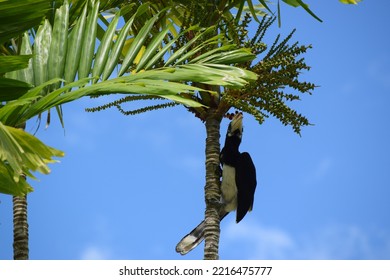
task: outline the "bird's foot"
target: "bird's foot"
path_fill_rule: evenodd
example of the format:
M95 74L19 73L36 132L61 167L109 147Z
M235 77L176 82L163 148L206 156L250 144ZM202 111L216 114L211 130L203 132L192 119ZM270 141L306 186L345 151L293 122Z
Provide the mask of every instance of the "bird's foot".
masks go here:
M219 199L217 199L213 197L214 198L209 198L207 199L206 197L206 203L215 207L220 208L222 205L223 204L221 200Z

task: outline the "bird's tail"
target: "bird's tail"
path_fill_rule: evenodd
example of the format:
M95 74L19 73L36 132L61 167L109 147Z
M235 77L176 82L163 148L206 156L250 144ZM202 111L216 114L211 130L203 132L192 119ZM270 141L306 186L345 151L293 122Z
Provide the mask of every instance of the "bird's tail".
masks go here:
M180 253L181 255L185 255L199 245L204 239L204 237L205 221L202 221L198 226L193 229L190 233L183 237L177 245L176 248L176 252ZM223 211L220 215L220 220L221 220L230 212L225 212Z
M201 223L188 234L182 238L176 247L176 252L181 253L179 254L184 255L186 254L197 246L203 241L204 237L205 220L201 222Z

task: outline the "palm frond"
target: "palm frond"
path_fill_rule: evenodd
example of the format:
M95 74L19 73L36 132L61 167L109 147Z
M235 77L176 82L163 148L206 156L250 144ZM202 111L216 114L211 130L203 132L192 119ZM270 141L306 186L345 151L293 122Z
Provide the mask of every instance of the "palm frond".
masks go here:
M64 154L60 151L46 145L36 138L23 130L7 126L0 122L0 192L13 195L24 195L32 191L31 186L24 181L24 176L35 178L32 172L37 171L44 174L48 174L50 170L46 164L54 162L53 157L62 157Z
M4 86L7 82L12 86L16 85L15 79L24 82L19 84L22 89L19 93L11 92L1 97L2 102L7 101L0 108L1 140L8 145L0 147L1 159L1 169L7 171L7 177L16 183L14 194L24 194L31 190L18 179L22 174L32 177L32 171L49 172L47 163L52 162L52 156L62 156L62 153L47 146L21 131L11 128L22 125L30 119L56 106L61 120L61 105L86 96L97 96L113 94L139 95L168 100L163 103L129 111L123 110L122 104L116 105L124 114L132 114L181 104L190 108L200 108L206 106L193 97L199 93L218 94L211 88L195 86L200 84L231 87L241 87L258 77L253 73L228 64L254 59L249 49L228 50L224 48L209 53L210 57L202 61L194 61L198 52L207 53L209 45L219 45L224 40L219 36L211 37L203 44L203 37L212 29L203 29L193 25L177 35L172 30L173 25L154 25L164 18L164 12L157 13L140 28L136 28L136 18L144 16L149 4L139 6L120 29L118 25L117 16L109 22L108 28L102 38L98 37L96 30L98 22L99 1L86 1L84 6L77 6L81 12L80 16L70 19L74 15L66 0L63 5L57 8L53 18L43 20L35 35L35 40L32 44L28 33L24 34L18 45L10 45L15 51L25 55L32 55L33 59L11 68L3 68L8 79L1 81ZM173 47L180 37L190 33L194 33L193 49L181 47L176 55ZM24 143L26 138L44 154L32 152L33 148ZM112 77L114 68L120 67L117 79ZM100 47L96 52L94 43L101 38ZM10 193L9 189L0 188L0 192ZM173 55L174 59L167 59L168 55ZM89 2L92 8L86 9ZM142 52L142 60L138 58ZM124 14L129 17L129 11ZM131 32L138 29L138 33ZM10 131L13 137L8 136Z
M50 5L52 1L46 0L15 0L11 1L0 1L0 44L1 44L24 33L25 31L38 25L51 7Z

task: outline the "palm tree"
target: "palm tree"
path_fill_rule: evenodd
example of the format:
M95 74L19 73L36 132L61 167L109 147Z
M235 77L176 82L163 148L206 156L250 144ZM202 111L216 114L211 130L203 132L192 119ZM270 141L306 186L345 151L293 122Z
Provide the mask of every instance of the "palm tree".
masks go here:
M53 156L62 156L61 152L46 146L34 137L12 127L19 127L32 118L40 115L51 108L56 108L61 119L61 105L85 96L97 96L111 94L130 94L128 98L134 98L135 94L142 99L165 99L172 102L160 106L168 106L173 103L193 107L203 105L188 97L198 92L212 93L212 91L188 84L189 80L199 84L243 86L247 80L256 78L253 73L228 65L233 59L244 60L252 58L252 54L244 49L239 49L234 52L234 56L224 50L218 52L224 59L217 62L212 60L207 63L196 63L187 58L189 46L184 46L173 54L169 63L164 63L164 55L171 50L171 46L185 34L191 32L196 35L193 42L198 44L198 51L205 49L208 45L221 39L220 35L204 44L198 42L211 30L193 27L176 34L172 24L168 24L157 34L152 31L158 21L164 20L162 12L154 13L152 7L146 4L135 8L119 9L107 28L102 34L98 32L98 20L101 7L98 1L91 1L81 5L69 5L65 0L63 5L57 8L51 25L48 16L36 30L33 44L30 43L30 36L26 33L19 39L1 46L4 54L20 53L23 57L12 57L13 60L21 59L23 65L16 66L13 72L8 72L1 80L10 83L11 89L22 81L22 89L17 96L11 92L2 96L0 112L0 131L9 145L1 146L2 162L1 168L6 169L8 181L13 183L14 188L8 186L0 190L9 193L18 195L22 197L33 189L21 178L25 175L33 177L31 171L37 170L47 174L48 170L46 165ZM28 236L26 216L26 200L22 198L21 204L18 197L15 201L15 216L20 217L23 222L15 224L15 232L23 234L15 239L15 258L28 258ZM119 61L121 66L118 77L109 79ZM129 17L123 27L118 30L119 17ZM95 42L98 37L102 39L98 49L95 53ZM143 18L143 27L137 30L136 25ZM32 145L26 144L26 138L33 139ZM169 42L165 43L168 32L172 38ZM143 55L141 60L136 60L139 53ZM137 32L129 38L130 30Z
M218 50L225 49L232 55L237 47L243 47L258 56L258 61L254 63L247 59L231 61L242 69L247 69L256 73L260 79L250 80L246 87L234 87L234 85L211 84L201 84L195 81L194 85L203 90L196 95L186 95L187 100L191 100L203 106L187 106L188 110L205 123L206 135L206 157L205 161L206 173L204 192L206 208L205 213L205 240L204 259L219 259L218 252L220 228L219 212L220 204L220 177L219 173L220 133L220 124L225 114L232 108L238 109L254 116L261 124L269 114L278 118L283 124L292 126L295 132L299 133L301 126L308 125L309 121L287 105L289 101L299 100L299 95L285 92L289 90L295 90L302 93L310 93L314 88L313 84L298 81L298 77L301 71L310 69L300 56L311 46L300 46L296 43L290 46L288 42L293 33L283 40L278 36L269 48L263 41L266 30L273 23L275 19L265 17L259 22L257 32L252 39L247 37L250 15L241 18L244 1L177 1L174 9L170 10L166 17L175 19L184 28L198 24L202 27L215 26L205 37L203 43L215 36L223 36L219 42L204 49L193 43L194 33L188 31L175 47L178 52L185 48L190 62L205 63L220 61L227 62L226 57L221 56ZM124 98L96 108L91 108L87 111L98 111L114 106L127 115L145 112L154 109L164 108L164 106L150 106L129 112L123 110L120 104L136 100ZM158 6L157 11L163 9L166 1L153 1L154 5ZM232 8L238 8L238 14L232 15ZM256 15L257 11L252 7L252 15Z
M260 0L261 6L254 6L251 0L219 1L181 1L153 0L151 5L138 5L139 1L123 3L123 1L88 1L72 1L70 8L66 1L34 1L16 1L20 12L28 10L28 20L12 15L13 20L20 19L20 25L24 30L34 27L34 44L30 46L33 57L32 64L27 64L31 57L27 55L8 57L16 49L8 41L21 33L10 28L6 35L0 33L0 53L8 55L0 58L2 66L7 59L15 63L5 70L0 67L0 73L8 72L6 79L0 77L0 86L7 86L12 89L12 94L0 94L0 136L10 145L2 147L2 176L0 192L23 196L33 189L21 178L25 174L31 178L31 169L48 173L47 163L53 161L52 156L63 156L62 152L46 146L34 137L24 132L12 129L54 107L61 119L61 104L86 96L96 96L119 93L127 95L119 100L92 110L99 110L112 106L120 108L123 102L154 99L171 101L130 112L122 112L132 114L182 104L204 122L207 133L206 146L206 178L205 191L206 209L205 213L206 221L205 259L218 259L219 221L218 215L219 187L219 177L216 171L219 166L219 151L220 123L225 113L231 108L236 108L253 115L261 124L270 113L287 125L292 125L295 132L299 132L301 126L308 124L308 120L287 106L285 102L299 99L298 95L285 93L283 89L289 87L304 93L313 89L314 85L297 81L300 70L308 69L303 60L297 58L309 48L286 44L290 37L280 43L277 39L260 62L253 64L249 62L266 50L262 39L268 23L257 18L270 10L266 1ZM240 24L245 3L260 26L255 38L247 41L246 32L248 17ZM318 18L302 0L291 1L283 0L286 4L302 7L314 17ZM101 12L119 6L113 20L107 21ZM16 148L27 150L34 160L26 164L27 160ZM28 49L29 40L19 39L17 46ZM119 78L110 79L113 69L120 65ZM117 23L122 16L126 24L120 30ZM95 52L95 39L100 39L99 50ZM0 11L8 11L11 7L1 4ZM35 143L30 145L20 139L29 138ZM253 72L230 66L234 63ZM164 55L174 50L169 59L164 60ZM277 0L279 20L280 25L280 6ZM99 22L107 25L97 29ZM255 81L254 71L261 79ZM22 2L31 8L25 10ZM44 15L46 20L38 25ZM231 14L232 9L236 10L236 15ZM200 24L200 28L195 28L194 24ZM211 10L215 13L203 13Z
M26 193L32 190L29 184L26 182L23 170L25 167L21 162L28 162L27 155L31 155L29 168L32 170L37 170L39 165L43 163L41 170L45 173L50 172L43 160L47 162L51 161L51 154L48 158L38 151L31 153L34 149L39 150L39 148L49 148L32 136L18 130L14 130L9 127L5 126L0 121L1 147L1 159L0 171L1 176L0 185L0 192L13 195L14 233L14 259L29 259L28 238L27 207L27 198ZM0 36L1 53L9 54L7 48L7 40L18 36L26 30L38 24L43 16L49 9L48 1L34 1L36 2L27 1L21 2L5 3L0 6L1 17L0 21L2 29ZM1 107L5 101L15 99L25 93L31 86L26 83L1 77L0 80L0 86L2 90L1 101ZM1 63L0 73L4 73L20 69L26 67L30 57L24 53L19 53L19 56L0 56ZM19 145L18 141L20 136L25 139L24 144ZM28 151L15 157L15 151ZM37 144L31 148L31 143ZM12 92L12 96L5 92Z

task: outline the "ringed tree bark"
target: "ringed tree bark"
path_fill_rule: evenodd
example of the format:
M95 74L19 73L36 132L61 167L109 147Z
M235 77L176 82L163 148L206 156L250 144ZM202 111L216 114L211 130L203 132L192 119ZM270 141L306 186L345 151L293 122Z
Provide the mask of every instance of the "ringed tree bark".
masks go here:
M206 150L205 148L206 158L205 162L206 170L205 201L206 205L205 216L205 238L204 259L209 260L214 260L219 259L219 254L218 256L219 248L220 226L219 210L220 206L220 181L219 168L220 162L219 158L220 152L220 126L222 117L218 115L217 110L211 108L205 122L206 132Z

